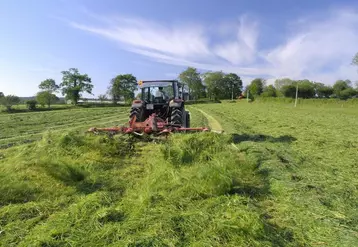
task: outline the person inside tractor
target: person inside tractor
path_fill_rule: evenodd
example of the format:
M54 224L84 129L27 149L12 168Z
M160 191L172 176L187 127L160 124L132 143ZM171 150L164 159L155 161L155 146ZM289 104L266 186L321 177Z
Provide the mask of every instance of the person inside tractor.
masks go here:
M164 91L163 92L163 87L158 87L158 89L155 94L155 97L156 101L163 102L169 101L168 100L169 98L168 97Z

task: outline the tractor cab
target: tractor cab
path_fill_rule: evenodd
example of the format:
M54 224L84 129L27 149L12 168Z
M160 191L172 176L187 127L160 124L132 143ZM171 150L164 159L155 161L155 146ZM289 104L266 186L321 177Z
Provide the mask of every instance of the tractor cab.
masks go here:
M180 99L181 97L179 90L180 92L180 84L178 81L172 80L159 80L157 81L140 81L139 80L138 85L141 91L141 100L147 103L154 104L158 104L162 105L167 103L172 99Z

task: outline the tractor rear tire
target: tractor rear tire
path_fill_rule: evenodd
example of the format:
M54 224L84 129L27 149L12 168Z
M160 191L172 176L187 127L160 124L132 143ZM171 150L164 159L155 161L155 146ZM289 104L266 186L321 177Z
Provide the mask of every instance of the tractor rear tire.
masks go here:
M171 112L171 124L176 125L178 125L183 126L183 112L181 108L173 108Z
M136 116L136 122L141 122L143 121L142 117L143 119L143 109L141 108L131 108L130 114L129 118L131 119L134 116Z

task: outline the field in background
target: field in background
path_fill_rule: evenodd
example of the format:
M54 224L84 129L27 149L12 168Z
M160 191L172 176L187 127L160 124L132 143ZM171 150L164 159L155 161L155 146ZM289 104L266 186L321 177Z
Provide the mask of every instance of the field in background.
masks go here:
M101 136L85 136L81 133L91 126L109 126L127 121L128 108L91 108L32 113L0 114L0 145L7 145L14 141L39 139L45 130L51 130L38 142L0 150L0 246L206 246L355 246L358 242L358 166L358 140L356 136L358 125L358 109L351 107L319 107L307 104L293 108L292 104L260 103L241 103L206 104L187 106L191 113L193 126L209 125L216 119L215 128L224 128L225 134L204 133L189 135L174 135L166 142L149 143L145 142L134 143L126 138L109 139Z
M126 120L128 119L128 108L124 107L101 107L97 108L73 108L62 110L56 110L40 112L17 113L7 114L0 114L0 149L19 144L31 142L40 139L45 131L60 132L78 129L85 130L91 127L95 124L100 127L122 124Z

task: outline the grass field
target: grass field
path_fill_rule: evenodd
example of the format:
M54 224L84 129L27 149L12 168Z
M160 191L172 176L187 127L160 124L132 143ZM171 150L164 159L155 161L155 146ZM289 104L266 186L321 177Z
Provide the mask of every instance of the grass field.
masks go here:
M358 108L320 107L305 105L294 108L289 104L240 102L236 103L195 105L187 107L192 114L192 126L211 125L213 129L224 130L225 134L207 133L174 135L164 142L132 142L131 138L119 137L112 139L102 136L90 136L82 134L89 126L109 126L126 121L128 108L75 109L47 112L7 114L0 115L0 143L3 147L16 146L0 150L0 246L358 246L358 140ZM19 146L25 140L40 140L36 142Z
M40 139L43 133L47 130L54 132L60 132L70 130L88 128L94 124L104 126L123 123L124 120L128 118L128 108L118 107L119 108L109 107L110 108L104 107L102 108L77 108L65 110L55 110L51 111L26 113L0 114L0 148L5 148L16 144L29 142Z

